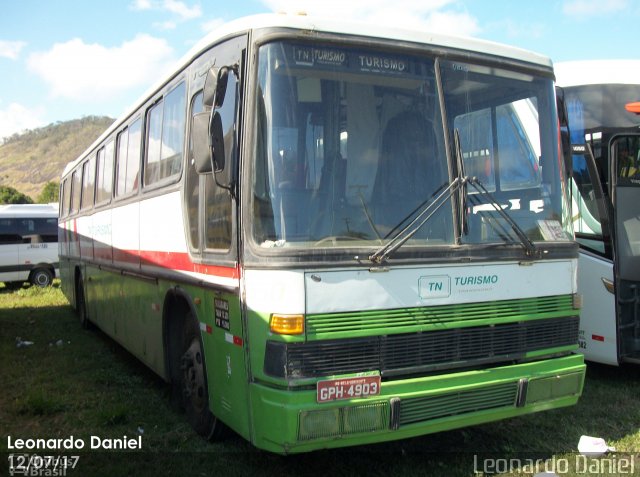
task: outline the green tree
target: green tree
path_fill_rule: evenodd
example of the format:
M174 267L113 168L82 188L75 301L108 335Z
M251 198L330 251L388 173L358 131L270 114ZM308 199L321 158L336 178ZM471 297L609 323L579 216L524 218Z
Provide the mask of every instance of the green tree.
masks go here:
M0 204L32 204L33 200L28 196L18 191L14 188L9 186L0 186Z
M48 181L44 186L40 194L37 199L37 202L43 204L45 203L58 202L59 198L59 182L55 181Z

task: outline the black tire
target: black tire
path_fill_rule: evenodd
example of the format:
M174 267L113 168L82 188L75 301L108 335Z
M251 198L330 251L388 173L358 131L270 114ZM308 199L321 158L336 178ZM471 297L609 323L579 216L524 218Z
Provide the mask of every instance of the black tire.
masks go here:
M207 440L215 440L221 438L224 433L224 425L212 413L209 408L208 387L202 342L198 323L189 312L185 318L183 337L180 358L180 365L181 371L179 380L182 393L182 403L189 423L196 432Z
M29 280L33 286L37 286L43 288L47 287L51 285L53 281L53 276L52 272L48 269L44 268L38 268L31 272Z
M90 329L90 323L88 317L84 289L82 277L80 274L77 279L76 286L76 313L79 319L81 327L84 329Z

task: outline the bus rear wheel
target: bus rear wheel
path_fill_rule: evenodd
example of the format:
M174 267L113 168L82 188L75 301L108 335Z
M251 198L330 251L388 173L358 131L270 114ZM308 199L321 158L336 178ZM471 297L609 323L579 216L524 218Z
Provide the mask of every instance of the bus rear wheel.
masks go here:
M183 404L189 423L198 434L209 440L215 440L223 436L224 425L210 412L206 370L202 343L198 324L190 313L185 321L185 331L183 337L183 348L180 360L181 366L181 384Z
M76 312L78 316L82 329L90 329L90 323L87 314L87 310L82 277L80 274L77 278L76 289Z

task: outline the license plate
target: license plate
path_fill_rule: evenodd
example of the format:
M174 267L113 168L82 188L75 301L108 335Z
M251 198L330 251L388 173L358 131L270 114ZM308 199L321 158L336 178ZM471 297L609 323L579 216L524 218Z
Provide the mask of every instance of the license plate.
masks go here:
M366 376L343 378L321 381L317 382L317 402L320 403L379 395L381 386L381 379L380 375Z

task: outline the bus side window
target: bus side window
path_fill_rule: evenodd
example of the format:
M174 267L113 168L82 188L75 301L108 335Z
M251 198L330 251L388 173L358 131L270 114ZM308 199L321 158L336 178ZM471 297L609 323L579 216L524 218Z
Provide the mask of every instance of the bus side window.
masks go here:
M205 177L205 190L206 202L205 206L206 228L206 249L227 250L231 247L232 217L231 196L227 190L216 185L213 174L207 174Z
M112 140L107 145L99 150L97 155L96 166L96 204L100 204L106 202L111 198L113 175L113 157L114 145Z
M127 154L127 167L126 192L132 192L138 190L140 178L139 176L140 168L141 138L141 120L138 119L132 123L129 129L129 138Z
M186 173L185 198L187 209L187 216L190 246L194 250L199 250L199 204L200 176L196 171L194 166L193 151L193 145L190 141L189 146L189 152ZM199 92L193 98L191 104L191 117L203 111L202 101L203 93Z
M587 157L579 155L574 155L572 159L573 173L571 183L573 202L573 224L577 240L581 245L598 253L605 254L605 246L602 228L602 218L599 211L597 203L597 199L594 188L594 183L598 178L591 177L587 163Z
M82 170L78 169L73 172L72 177L71 200L70 213L74 213L78 212L80 207L81 189L81 171Z
M205 175L205 218L206 248L222 251L226 251L231 248L232 238L232 204L231 195L227 189L217 186L214 173ZM225 141L225 154L227 158L236 153L235 148L234 127L237 111L238 89L238 80L234 74L229 74L226 93L223 104L219 111L223 119L223 125L228 125L229 129L224 131Z
M180 172L185 130L185 84L181 83L148 111L147 144L147 154L145 160L145 185L149 185L176 175Z
M128 127L118 134L117 139L116 173L115 178L116 183L115 188L115 192L116 196L124 195L126 191L126 172L127 163L126 159L128 140Z
M205 248L211 250L227 251L231 247L232 221L232 208L231 197L228 191L216 185L213 173L200 176L196 171L193 162L193 153L191 142L189 148L189 160L186 177L185 195L190 243L192 249L199 250L199 223L201 219L199 208L200 201L204 201L204 211L206 219L204 223L205 231ZM203 93L199 92L193 97L191 105L191 117L198 113L203 111L202 100ZM235 105L235 84L230 76L226 100Z
M116 160L116 196L128 195L138 190L139 182L140 157L141 147L140 143L141 139L141 121L139 117L127 128L118 135L118 152Z
M60 189L61 187L60 196L61 199L60 204L60 217L67 217L69 210L69 180L65 179L61 184Z
M95 168L95 155L90 160L85 162L83 166L83 178L81 204L82 211L92 207L94 203Z
M155 183L160 179L160 165L161 143L162 127L163 103L162 99L150 108L147 113L147 125L146 152L144 172L144 178L145 186Z
M161 179L176 175L180 172L182 161L182 154L184 142L185 128L185 84L181 83L165 97L163 120L160 176Z

